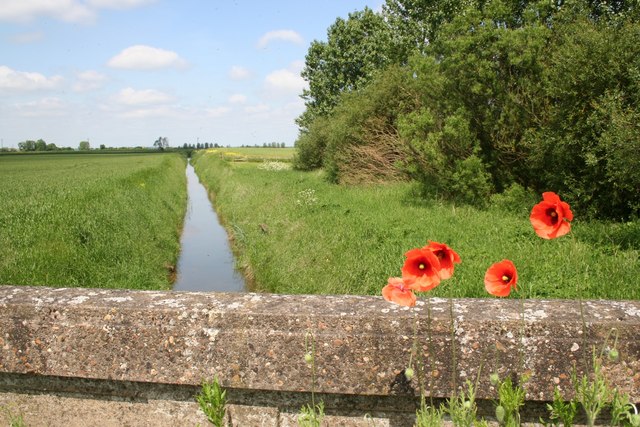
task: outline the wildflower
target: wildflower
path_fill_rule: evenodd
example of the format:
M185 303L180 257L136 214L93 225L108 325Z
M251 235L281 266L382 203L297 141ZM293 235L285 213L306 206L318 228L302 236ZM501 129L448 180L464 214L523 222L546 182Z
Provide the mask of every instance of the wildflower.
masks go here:
M431 250L427 250L423 249L413 249L405 253L406 259L402 269L402 277L412 290L423 292L428 291L439 285L440 281L440 277L439 272L441 268L438 258Z
M416 301L416 296L407 285L402 278L393 277L388 279L388 283L382 290L382 295L386 301L395 303L399 305L411 307L415 305Z
M509 295L511 291L511 288L516 288L517 280L517 272L515 266L512 261L506 259L496 263L495 263L486 271L484 281L487 292L495 296L501 297L505 297Z
M460 263L461 261L460 256L451 248L448 245L436 242L429 241L429 245L424 247L423 249L431 250L438 258L440 265L439 275L442 280L451 278L454 271L454 263Z
M551 239L565 235L570 232L570 222L573 218L573 214L568 204L562 201L556 193L552 192L545 192L543 195L543 201L534 206L531 212L530 219L532 225L537 235L545 239Z

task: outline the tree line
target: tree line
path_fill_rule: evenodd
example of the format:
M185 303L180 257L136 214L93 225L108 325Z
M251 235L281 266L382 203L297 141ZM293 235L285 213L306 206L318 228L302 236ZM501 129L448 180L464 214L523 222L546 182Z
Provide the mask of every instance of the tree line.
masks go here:
M411 178L419 183L422 194L483 206L492 194L556 191L586 216L627 220L640 215L640 96L640 9L637 1L561 0L544 1L508 0L387 0L379 13L366 8L337 19L327 30L327 40L311 42L302 74L310 86L302 95L307 108L297 120L300 130L294 164L299 169L325 168L334 182L353 182Z
M37 140L29 140L23 141L18 143L18 147L19 151L47 151L70 150L74 149L70 147L58 147L53 143L47 143L42 139Z

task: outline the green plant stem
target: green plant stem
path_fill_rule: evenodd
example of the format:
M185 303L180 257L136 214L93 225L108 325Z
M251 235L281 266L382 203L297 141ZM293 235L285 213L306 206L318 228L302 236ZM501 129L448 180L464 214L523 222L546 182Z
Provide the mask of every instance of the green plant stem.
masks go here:
M455 329L455 323L453 303L453 299L451 296L449 299L450 323L451 344L452 352L452 387L453 393L457 393L457 356L456 352Z

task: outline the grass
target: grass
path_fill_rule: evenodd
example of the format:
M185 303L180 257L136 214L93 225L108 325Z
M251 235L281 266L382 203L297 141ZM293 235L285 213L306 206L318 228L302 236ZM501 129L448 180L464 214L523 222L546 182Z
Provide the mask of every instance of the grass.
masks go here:
M613 224L581 221L577 211L570 235L549 242L535 236L528 219L531 206L511 206L504 210L505 200L486 211L437 201L425 201L414 195L413 186L407 183L345 187L326 183L321 172L279 171L260 170L256 164L223 162L215 153L200 153L195 160L196 172L215 195L215 207L232 237L239 267L245 270L255 290L297 294L364 294L379 295L389 276L398 276L407 250L424 245L430 240L446 243L457 251L463 259L453 277L431 292L432 296L455 297L487 297L483 284L484 273L491 264L506 258L511 259L517 267L519 275L518 287L527 297L548 298L640 299L640 246L640 222Z
M147 289L168 289L171 285L170 271L179 253L179 239L186 203L185 158L178 154L59 154L54 156L40 155L5 156L0 159L0 202L0 284Z

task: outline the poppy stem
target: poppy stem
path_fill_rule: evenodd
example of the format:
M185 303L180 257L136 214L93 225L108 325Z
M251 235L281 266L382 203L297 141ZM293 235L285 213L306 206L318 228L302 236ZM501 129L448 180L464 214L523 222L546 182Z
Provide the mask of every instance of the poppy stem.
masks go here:
M432 377L434 369L433 362L433 349L432 336L431 325L432 321L431 316L431 300L429 297L427 300L427 339L429 367L428 371L429 379L429 389L430 403L433 407L433 386ZM424 392L424 386L423 384L422 392Z
M581 280L576 280L576 291L577 297L579 304L580 315L582 326L582 342L583 352L582 350L585 372L589 372L591 362L589 361L587 349L587 326L585 318L583 299L582 292ZM571 233L571 239L573 248L572 255L575 256L577 245L574 233Z
M413 342L410 354L410 358L408 366L411 369L412 365L413 358L416 353L418 349L418 327L419 321L418 314L416 310L413 310L414 314L413 335ZM417 360L417 356L416 354L416 358Z
M315 410L316 406L315 401L316 377L315 352L315 338L312 332L309 329L305 335L305 353L311 355L310 361L312 373L312 385L311 394L312 406ZM309 351L309 345L312 348Z
M525 368L524 363L524 356L525 348L524 350L525 332L525 325L524 296L524 292L521 292L520 301L520 315L521 319L520 326L520 335L519 358L519 363L520 375L524 375Z
M456 354L455 331L455 323L453 302L453 298L451 296L449 299L450 323L451 342L452 354L452 385L454 393L457 393L457 359Z

